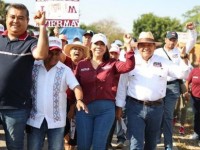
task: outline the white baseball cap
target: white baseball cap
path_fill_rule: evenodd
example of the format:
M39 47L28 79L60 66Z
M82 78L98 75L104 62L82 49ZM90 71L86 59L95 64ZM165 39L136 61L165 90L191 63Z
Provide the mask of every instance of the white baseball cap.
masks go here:
M107 44L107 39L105 35L101 33L97 33L99 34L94 34L91 41L93 43L97 43L95 42L102 41L106 46Z
M62 43L61 39L60 39L57 37L51 37L53 36L49 37L49 48L50 52L52 50L58 49L56 50L62 50Z
M119 54L120 54L120 49L118 45L114 43L112 44L111 45L111 49L110 47L109 52L115 52Z

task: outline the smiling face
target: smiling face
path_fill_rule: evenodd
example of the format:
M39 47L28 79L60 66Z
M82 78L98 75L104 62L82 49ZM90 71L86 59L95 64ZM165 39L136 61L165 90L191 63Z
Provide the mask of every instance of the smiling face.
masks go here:
M152 56L156 47L154 43L140 43L139 42L138 47L139 52L144 60L148 61Z
M92 43L91 48L92 53L93 57L98 57L103 58L103 56L106 51L106 45L101 41L97 41L96 43Z
M27 29L29 20L27 16L27 14L25 10L18 9L14 8L10 8L8 12L7 11L6 20L6 24L8 32L8 34L9 36L17 38L18 37L24 33Z

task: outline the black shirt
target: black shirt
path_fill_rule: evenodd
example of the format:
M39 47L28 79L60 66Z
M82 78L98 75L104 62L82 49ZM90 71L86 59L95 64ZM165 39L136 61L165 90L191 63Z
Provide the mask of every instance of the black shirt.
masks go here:
M1 35L0 36L0 70L0 109L12 109L29 108L31 105L31 97L32 75L32 70L34 62L34 59L32 55L32 51L36 47L37 41L35 38L30 36L26 33L22 35L17 39L10 41L10 40L7 35L7 31L6 31Z

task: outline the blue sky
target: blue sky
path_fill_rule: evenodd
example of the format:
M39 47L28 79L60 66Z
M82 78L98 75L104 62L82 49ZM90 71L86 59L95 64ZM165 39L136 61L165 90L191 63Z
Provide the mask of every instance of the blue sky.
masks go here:
M94 22L104 19L112 19L116 21L119 27L123 29L127 32L131 32L132 30L133 20L135 20L139 18L142 14L149 13L151 12L158 16L163 17L170 16L168 17L180 19L182 21L184 21L182 16L186 11L190 10L195 6L200 5L200 0L134 0L80 0L80 21L81 23L85 23L87 25ZM35 11L34 7L35 3L35 0L3 0L6 2L22 3L26 5L30 12L30 18L32 17Z

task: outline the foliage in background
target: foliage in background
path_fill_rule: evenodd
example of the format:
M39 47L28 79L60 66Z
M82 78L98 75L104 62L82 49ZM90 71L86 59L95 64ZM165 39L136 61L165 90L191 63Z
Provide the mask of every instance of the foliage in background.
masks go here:
M190 21L195 23L196 25L196 29L198 32L199 34L200 32L200 5L198 6L196 6L192 8L192 9L187 11L187 12L182 15L183 16L185 20L184 25L186 22L190 22ZM200 40L200 36L198 36L198 40Z
M143 31L151 31L154 36L155 40L157 41L164 42L164 39L166 35L167 30L168 31L182 31L183 28L182 25L178 19L167 17L159 17L155 15L152 13L147 13L149 14L144 14L136 20L133 23L133 33L134 37L138 38L139 34Z
M4 25L5 27L5 16L6 18L5 11L6 5L4 1L2 0L0 0L0 23Z
M114 20L110 19L102 19L104 20L100 20L91 24L87 26L85 24L81 24L81 26L80 27L85 30L90 29L88 30L93 30L95 34L96 33L102 33L106 35L108 39L109 43L111 43L115 40L118 39L123 41L122 38L123 40L123 35L125 32L122 28L118 27L118 25Z
M143 31L151 31L153 34L156 41L158 41L163 42L167 31L186 31L185 27L184 29L185 23L190 21L195 22L197 30L200 34L200 6L196 6L182 15L185 19L184 23L180 23L180 20L176 19L177 18L163 17L159 17L153 14L154 13L149 13L141 15L138 19L133 21L133 28L132 33L133 37L138 38L139 34ZM123 38L123 34L126 32L121 28L120 28L116 22L117 21L115 21L111 19L103 19L105 20L100 20L91 24L87 25L83 24L80 25L80 28L85 30L89 29L94 31L96 33L100 32L105 33L110 43L117 39L122 40ZM0 0L0 23L4 25L5 27L5 9L8 4L3 1L5 0ZM37 27L29 26L29 29L33 30L37 30ZM52 32L53 28L49 30ZM200 35L198 39L200 40Z

